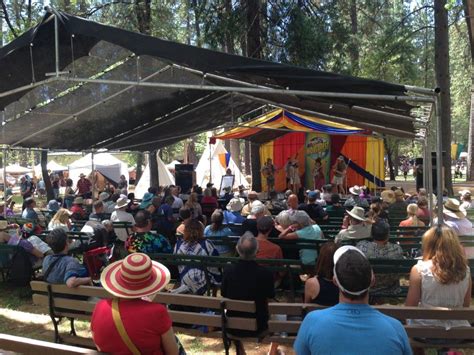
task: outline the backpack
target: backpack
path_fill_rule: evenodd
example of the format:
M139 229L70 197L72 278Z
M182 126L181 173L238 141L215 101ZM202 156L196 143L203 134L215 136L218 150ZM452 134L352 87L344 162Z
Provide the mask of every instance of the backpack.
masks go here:
M11 262L11 265L7 280L16 286L28 286L33 276L33 269L31 261L29 255L22 247L18 246L17 249L13 255Z

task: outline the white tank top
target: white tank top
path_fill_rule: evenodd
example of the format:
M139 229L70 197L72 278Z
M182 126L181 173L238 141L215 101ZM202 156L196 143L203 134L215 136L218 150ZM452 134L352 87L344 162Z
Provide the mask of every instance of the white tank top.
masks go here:
M454 284L442 284L438 281L436 279L432 272L432 267L433 265L431 260L425 261L419 260L416 267L421 276L421 297L419 306L428 308L433 307L462 308L463 306L465 296L468 289L470 277L470 270L468 266L465 278L461 282ZM420 320L412 320L413 323L422 325L439 326L449 329L455 327L470 326L469 321L459 320Z

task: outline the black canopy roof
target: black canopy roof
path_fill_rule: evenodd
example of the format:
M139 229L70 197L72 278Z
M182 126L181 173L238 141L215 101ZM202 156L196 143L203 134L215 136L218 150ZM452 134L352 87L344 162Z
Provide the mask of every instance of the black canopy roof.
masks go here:
M271 91L248 93L203 89L196 86L263 88L343 93L406 96L405 86L329 73L223 53L168 41L104 25L60 12L54 12L58 18L59 69L71 72L61 80L52 80L42 85L8 95L2 94L48 78L47 74L55 71L55 36L54 13L47 13L41 23L0 50L0 110L4 110L4 122L0 137L0 144L77 151L97 148L139 150L146 151L156 149L233 121L243 114L267 103L305 113L318 113L338 121L381 132L413 137L415 128L410 116L411 105L401 101L317 97L308 95L280 94ZM137 86L132 83L137 82L179 84L172 87ZM66 78L86 78L100 81L94 82L70 81ZM197 85L191 89L184 85Z

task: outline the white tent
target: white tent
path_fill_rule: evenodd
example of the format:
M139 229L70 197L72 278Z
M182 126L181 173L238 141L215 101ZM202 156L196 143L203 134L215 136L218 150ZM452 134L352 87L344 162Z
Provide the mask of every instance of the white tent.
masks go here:
M10 174L16 174L14 175L21 174L31 174L33 171L33 169L25 167L23 167L18 164L14 164L6 166L6 172Z
M108 153L100 153L94 154L93 161L94 169L99 172L107 178L115 182L118 182L121 175L123 175L128 179L128 165L124 162L120 160ZM92 154L90 153L69 165L69 177L75 182L79 179L79 175L82 173L89 177L92 171Z
M136 184L134 192L136 198L141 199L148 190L150 186L150 169L148 164L144 170L142 175L138 183ZM175 179L161 159L157 154L157 162L159 178L159 183L161 186L174 185L175 183Z
M227 153L227 152L221 140L218 140L216 144L212 145L207 145L195 170L196 172L196 183L204 188L211 178L216 188L220 188L222 177L226 173L226 169L222 165L218 155ZM249 183L231 157L229 161L228 168L230 168L235 178L233 187L236 188L240 185L244 185L245 187L249 187Z
M182 163L176 160L174 160L168 164L166 164L166 168L170 170L175 170L175 166L176 164L180 164Z
M59 164L54 161L49 161L47 164L47 170L51 172L66 171L68 170L68 167ZM39 164L34 167L34 172L36 177L42 176L41 168L41 164Z
M15 185L16 183L16 178L7 173L6 176L7 183L11 185ZM4 169L0 169L0 183L2 183L3 185L4 179Z

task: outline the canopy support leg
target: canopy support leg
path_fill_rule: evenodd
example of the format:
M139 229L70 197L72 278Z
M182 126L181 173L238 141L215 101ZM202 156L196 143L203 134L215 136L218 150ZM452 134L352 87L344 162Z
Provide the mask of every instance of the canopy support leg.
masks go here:
M95 173L94 156L94 151L92 151L91 154L91 159L92 177L92 200L94 200L96 184Z
M58 77L59 77L59 31L58 20L58 15L56 14L54 14L54 23L55 43L55 76Z
M5 147L3 150L3 177L4 185L3 192L4 192L3 196L4 200L4 206L3 215L5 218L6 220L7 214L7 200L6 196L7 186L6 172L7 160L7 150Z

